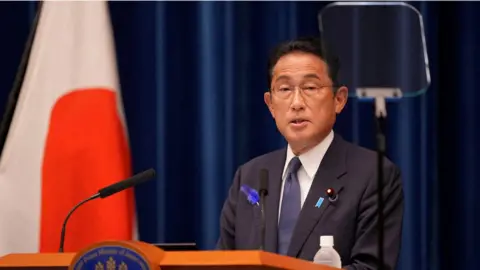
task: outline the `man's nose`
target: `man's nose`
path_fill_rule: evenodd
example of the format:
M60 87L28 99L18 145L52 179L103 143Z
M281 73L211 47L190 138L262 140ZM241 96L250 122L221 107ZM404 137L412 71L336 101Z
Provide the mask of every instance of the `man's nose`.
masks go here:
M305 102L304 97L303 97L301 88L297 87L296 86L294 93L293 92L293 97L291 105L291 108L294 110L299 110L304 108L305 106Z

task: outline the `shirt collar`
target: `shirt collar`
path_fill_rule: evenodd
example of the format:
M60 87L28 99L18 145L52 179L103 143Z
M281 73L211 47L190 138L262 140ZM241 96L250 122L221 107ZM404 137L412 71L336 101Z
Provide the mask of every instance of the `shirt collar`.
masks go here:
M299 158L302 164L302 166L305 170L310 178L313 179L318 169L325 154L334 138L334 134L333 129L327 136L324 140L308 151L300 155ZM286 162L284 167L283 176L284 178L289 163L292 158L295 157L289 144L287 150L286 158Z

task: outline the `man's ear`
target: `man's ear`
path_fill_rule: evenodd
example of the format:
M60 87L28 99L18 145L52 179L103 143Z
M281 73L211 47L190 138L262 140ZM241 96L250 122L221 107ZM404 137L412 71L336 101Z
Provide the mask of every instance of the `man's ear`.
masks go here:
M335 102L335 112L338 114L342 111L346 104L348 99L348 88L344 86L341 86L343 87L338 88L335 94L335 98L334 96Z
M268 91L264 93L264 101L268 108L273 118L275 118L274 110L272 102L272 97L270 92Z

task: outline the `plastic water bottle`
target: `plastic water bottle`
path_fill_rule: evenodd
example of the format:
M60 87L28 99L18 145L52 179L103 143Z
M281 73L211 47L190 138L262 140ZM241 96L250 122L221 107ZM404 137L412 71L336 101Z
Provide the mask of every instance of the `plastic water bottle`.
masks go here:
M341 260L340 256L337 251L333 248L334 244L334 240L333 236L327 235L329 236L321 236L320 239L320 248L319 250L314 257L314 258L313 262L316 264L320 264L329 266L337 268L341 268Z

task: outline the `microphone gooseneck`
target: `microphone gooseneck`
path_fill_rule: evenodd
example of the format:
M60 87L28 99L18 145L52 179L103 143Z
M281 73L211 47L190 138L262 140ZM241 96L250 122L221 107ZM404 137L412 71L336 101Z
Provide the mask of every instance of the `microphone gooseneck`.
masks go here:
M260 197L261 213L261 244L260 249L263 250L265 249L265 223L266 225L265 216L265 197L268 196L268 185L269 175L268 170L264 169L263 168L260 172L260 184L259 193Z
M63 253L64 251L64 246L66 230L66 225L70 217L77 208L82 205L89 201L90 201L99 197L99 193L96 194L88 198L83 200L72 208L67 215L62 226L60 241L59 253Z
M128 188L135 186L153 178L155 175L155 169L149 169L127 179L113 184L108 186L101 189L95 194L86 199L83 200L77 204L70 210L65 219L63 223L61 232L59 252L62 253L64 252L64 247L66 231L66 226L69 219L76 209L82 205L92 200L99 198L103 199L115 194Z

